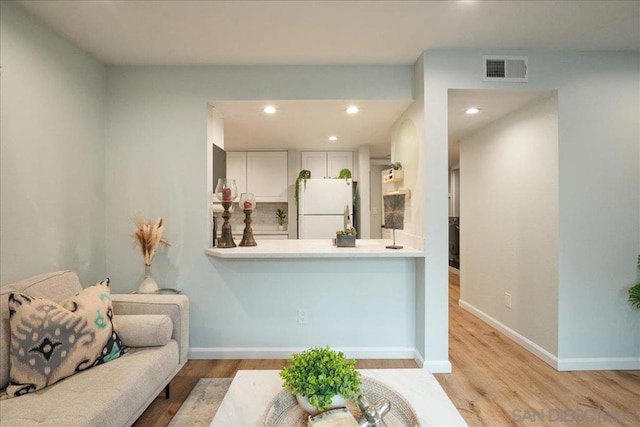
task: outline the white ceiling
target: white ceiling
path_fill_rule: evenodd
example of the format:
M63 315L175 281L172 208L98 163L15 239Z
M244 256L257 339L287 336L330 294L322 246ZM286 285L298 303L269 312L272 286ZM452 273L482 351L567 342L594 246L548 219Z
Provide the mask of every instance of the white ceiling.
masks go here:
M261 149L293 149L313 151L355 151L359 145L367 144L371 145L371 157L383 157L389 154L391 129L395 121L411 103L410 101L339 101L327 100L325 101L280 101L269 103L262 101L214 101L210 103L223 115L224 123L225 151L241 151ZM278 110L276 114L270 115L264 113L263 109L267 104L274 105ZM357 114L349 115L344 110L350 105L357 105L360 110ZM327 141L330 135L338 136L338 140L334 142Z
M397 64L412 64L424 50L473 48L640 51L640 1L187 1L120 0L116 1L19 0L22 6L54 30L106 64L121 65ZM268 120L261 114L262 102L215 102L225 116L225 133L229 148L291 148L329 150L326 138L335 133L341 139L333 145L336 150L351 148L362 143L371 143L374 157L389 154L390 126L407 106L403 101L361 102L362 113L355 117L344 117L342 102L281 102L281 112ZM483 97L479 90L451 93L450 117L451 149L455 157L458 137L530 101L535 94L521 92ZM471 119L460 114L461 107L474 101L484 110Z
M459 154L459 140L473 134L498 119L525 106L552 95L554 91L498 90L471 90L449 89L448 95L449 151L449 163L456 164ZM464 112L471 107L478 107L481 111L474 115L469 115Z
M23 6L58 32L105 63L114 65L327 64L409 64L414 62L424 50L446 48L545 49L566 50L640 50L640 2L636 1L165 1L131 0L127 1L21 0Z

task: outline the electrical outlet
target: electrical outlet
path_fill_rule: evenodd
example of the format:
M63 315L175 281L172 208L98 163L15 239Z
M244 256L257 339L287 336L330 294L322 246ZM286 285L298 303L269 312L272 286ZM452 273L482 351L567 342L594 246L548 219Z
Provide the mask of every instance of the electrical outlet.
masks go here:
M298 323L299 324L307 324L308 322L308 318L307 311L303 309L298 309L297 315Z
M504 296L504 303L505 307L509 308L509 310L512 306L511 305L511 294L509 293L505 293Z

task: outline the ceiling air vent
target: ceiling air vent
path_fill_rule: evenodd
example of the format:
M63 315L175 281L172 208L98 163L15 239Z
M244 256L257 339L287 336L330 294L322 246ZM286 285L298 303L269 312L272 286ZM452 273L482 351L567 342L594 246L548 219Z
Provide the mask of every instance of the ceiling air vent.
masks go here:
M528 82L528 56L483 56L483 81L523 82Z

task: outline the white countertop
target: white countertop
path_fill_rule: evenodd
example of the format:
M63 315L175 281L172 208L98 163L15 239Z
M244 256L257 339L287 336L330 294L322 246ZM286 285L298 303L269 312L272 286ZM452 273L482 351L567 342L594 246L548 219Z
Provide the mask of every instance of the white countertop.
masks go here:
M388 249L384 247L392 244L392 240L380 239L356 239L356 247L348 248L332 246L332 239L308 240L261 240L256 236L257 246L251 247L221 248L209 248L204 250L207 255L219 258L242 258L246 259L257 258L368 258L376 257L385 258L415 258L424 256L424 252L407 246L400 249Z

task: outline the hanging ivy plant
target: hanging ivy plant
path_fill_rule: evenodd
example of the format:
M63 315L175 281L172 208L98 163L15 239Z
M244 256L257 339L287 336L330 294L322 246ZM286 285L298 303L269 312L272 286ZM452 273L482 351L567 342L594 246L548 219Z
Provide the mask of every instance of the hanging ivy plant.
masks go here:
M301 180L305 182L305 189L306 187L306 180L311 178L311 172L308 170L304 170L304 169L300 171L295 184L295 197L296 205L298 205L299 197L299 184Z

